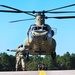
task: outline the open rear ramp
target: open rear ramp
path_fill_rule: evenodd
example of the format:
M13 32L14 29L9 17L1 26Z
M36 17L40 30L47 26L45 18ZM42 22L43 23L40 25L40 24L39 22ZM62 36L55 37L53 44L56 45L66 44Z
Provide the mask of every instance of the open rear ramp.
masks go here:
M4 72L0 72L0 75L75 75L75 70L54 70L48 71L50 70L46 71L40 70L42 71L16 71Z

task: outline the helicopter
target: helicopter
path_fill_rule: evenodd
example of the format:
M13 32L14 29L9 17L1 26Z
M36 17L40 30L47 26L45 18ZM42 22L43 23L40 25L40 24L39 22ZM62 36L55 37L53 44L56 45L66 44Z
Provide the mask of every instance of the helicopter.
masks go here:
M27 33L28 37L29 38L26 38L24 42L24 46L27 52L29 52L29 54L34 55L51 55L52 59L55 60L56 56L56 40L53 38L54 34L54 30L49 26L51 25L45 24L45 19L51 18L60 19L64 19L75 18L75 16L63 16L49 17L46 16L45 13L49 13L50 15L50 13L54 14L67 13L75 13L75 11L54 11L57 10L69 7L75 6L75 4L70 4L72 5L69 5L61 7L48 10L44 11L46 10L38 11L24 11L8 6L4 5L0 5L2 7L8 8L13 10L0 10L0 12L13 13L24 13L28 15L35 17L30 19L26 19L20 20L10 21L10 23L18 22L28 20L34 20L35 19L36 20L35 24L31 25Z
M29 38L25 39L24 44L25 49L27 49L28 50L30 54L35 55L39 55L37 54L42 55L49 55L50 54L54 60L55 56L56 58L56 52L55 51L56 47L56 43L55 39L51 38L54 36L54 32L49 25L45 24L45 22L44 17L45 17L42 13L38 13L36 16L36 23L30 26L30 27L27 33L28 37Z

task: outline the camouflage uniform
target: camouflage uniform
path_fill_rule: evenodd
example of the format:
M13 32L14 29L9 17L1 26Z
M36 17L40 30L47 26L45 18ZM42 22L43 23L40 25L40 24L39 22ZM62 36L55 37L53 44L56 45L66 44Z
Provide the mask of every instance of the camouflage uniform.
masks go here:
M22 70L25 71L26 69L25 63L26 57L26 53L24 48L20 46L16 52L16 72L18 70L20 63L22 66Z
M18 71L19 67L20 63L21 64L23 72L24 71L26 70L25 59L26 61L26 54L27 54L24 48L23 49L23 45L21 45L17 47L19 48L17 49L11 50L7 49L7 51L16 52L16 71Z

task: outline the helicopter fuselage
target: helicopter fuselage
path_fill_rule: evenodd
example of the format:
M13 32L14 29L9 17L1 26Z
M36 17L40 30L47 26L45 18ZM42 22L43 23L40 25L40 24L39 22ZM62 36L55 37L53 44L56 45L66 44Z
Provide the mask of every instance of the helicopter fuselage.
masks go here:
M51 52L55 51L56 43L54 39L52 38L51 33L51 28L49 29L50 31L48 31L46 26L32 26L31 29L29 36L25 41L24 44L25 49L26 47L26 51L27 49L29 53L33 55L33 54L36 55L40 54L43 55L51 54Z

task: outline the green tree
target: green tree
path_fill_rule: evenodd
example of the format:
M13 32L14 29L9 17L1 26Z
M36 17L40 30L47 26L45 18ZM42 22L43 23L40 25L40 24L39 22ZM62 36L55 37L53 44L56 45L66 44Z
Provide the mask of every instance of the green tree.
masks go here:
M73 52L71 55L71 69L75 69L75 54Z
M63 56L65 68L68 70L69 69L71 69L71 65L70 58L70 53L68 51L65 55L64 53L64 56Z
M9 71L14 70L15 61L14 56L10 56L6 53L1 53L0 56L0 64L1 66L0 67L1 71ZM13 64L13 62L14 62L14 63Z
M70 54L71 53L67 52L62 56L58 55L56 57L56 61L53 62L51 56L49 55L45 55L44 57L36 56L31 55L33 56L29 56L30 60L25 62L27 67L27 70L37 70L38 66L39 63L46 64L47 65L49 70L61 69L59 70L63 69L64 70L75 69L75 54L74 53ZM0 71L10 71L15 70L15 68L16 60L15 62L16 58L15 60L16 57L12 55L8 55L7 53L0 53Z
M58 55L57 60L59 67L59 69L65 69L63 70L67 69L71 69L71 65L69 64L71 64L70 59L70 53L69 52L65 52L67 53L62 56L59 56Z
M34 56L30 56L30 58L29 56L30 60L26 62L27 70L37 70L38 60L38 58Z

